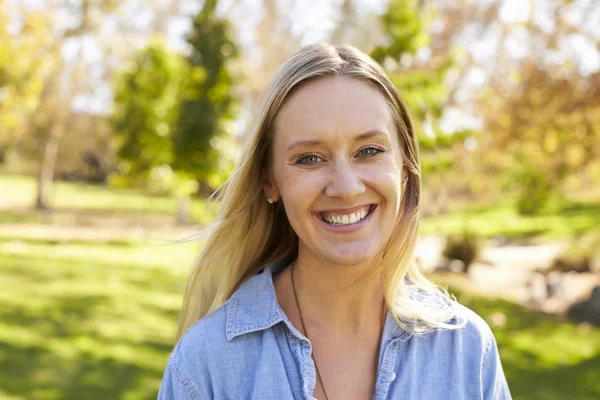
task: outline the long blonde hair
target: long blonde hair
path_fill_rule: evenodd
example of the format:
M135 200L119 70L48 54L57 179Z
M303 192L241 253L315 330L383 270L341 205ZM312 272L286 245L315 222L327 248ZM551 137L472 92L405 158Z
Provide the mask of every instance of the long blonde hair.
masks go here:
M365 54L350 46L335 46L323 44L305 46L294 54L278 71L266 89L259 107L258 114L235 170L216 194L222 205L215 221L200 233L206 240L189 278L185 291L177 340L196 322L217 309L250 277L256 274L268 263L294 260L298 251L298 238L287 219L283 208L279 203L273 207L265 200L262 183L264 175L270 169L270 154L276 117L290 92L309 80L330 76L343 75L368 82L383 95L391 107L395 120L407 176L401 203L400 217L389 241L379 256L377 267L370 275L380 274L384 286L386 303L400 326L411 333L424 333L436 328L454 329L458 326L447 323L455 315L452 301L444 290L427 280L419 271L412 258L418 235L418 215L421 185L417 139L408 110L393 84L379 65Z

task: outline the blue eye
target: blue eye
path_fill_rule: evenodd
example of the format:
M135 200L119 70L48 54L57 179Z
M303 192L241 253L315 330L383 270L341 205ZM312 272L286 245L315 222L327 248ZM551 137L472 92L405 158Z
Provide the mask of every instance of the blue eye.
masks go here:
M313 165L319 162L320 158L321 159L318 155L314 154L307 154L298 158L295 162L295 164L306 165Z
M364 148L359 151L359 155L369 157L371 157L384 152L384 150L377 147L370 146Z

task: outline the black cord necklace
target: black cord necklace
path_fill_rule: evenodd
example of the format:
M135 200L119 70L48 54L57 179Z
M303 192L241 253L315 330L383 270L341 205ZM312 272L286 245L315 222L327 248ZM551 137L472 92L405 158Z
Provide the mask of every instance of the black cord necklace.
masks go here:
M290 272L293 291L303 331L303 333L308 339L308 334L305 325L301 311L296 288L294 278L294 263L292 263ZM314 348L312 357L315 367L316 373L320 384L323 390L325 396L325 400L329 400L319 369L317 365L316 357L315 359L314 355ZM385 319L385 298L384 300L382 310L382 321L380 329L380 333L378 341L378 356L381 348L382 332L384 327Z

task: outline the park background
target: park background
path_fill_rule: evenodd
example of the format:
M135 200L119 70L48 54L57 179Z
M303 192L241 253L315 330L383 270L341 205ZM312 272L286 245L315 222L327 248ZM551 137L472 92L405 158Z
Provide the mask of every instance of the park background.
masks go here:
M600 399L600 292L591 292L600 282L600 2L593 0L204 0L0 0L0 399L153 399L173 344L185 278L202 243L194 238L199 226L212 220L219 205L207 199L232 171L262 91L278 66L300 46L318 41L353 44L381 62L405 99L417 124L423 167L422 227L417 259L426 273L486 319L496 335L507 379L515 399Z

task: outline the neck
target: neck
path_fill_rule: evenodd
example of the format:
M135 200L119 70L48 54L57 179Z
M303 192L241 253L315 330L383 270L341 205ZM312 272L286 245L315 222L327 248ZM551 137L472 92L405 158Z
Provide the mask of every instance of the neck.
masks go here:
M358 265L337 265L325 264L313 261L305 263L300 256L294 263L281 274L281 299L280 303L288 316L293 315L301 316L298 312L292 284L292 272L302 316L306 324L320 331L326 331L336 334L350 335L364 337L369 337L379 333L382 321L383 303L383 288L377 275L365 281L365 277L374 266L370 264ZM348 291L358 281L362 283Z

